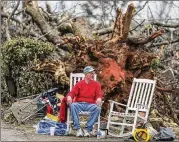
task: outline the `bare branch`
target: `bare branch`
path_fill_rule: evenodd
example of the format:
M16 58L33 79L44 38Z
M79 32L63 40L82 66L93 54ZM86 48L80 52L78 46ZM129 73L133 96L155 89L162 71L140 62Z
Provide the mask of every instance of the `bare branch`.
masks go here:
M110 28L106 28L95 31L91 32L95 35L100 35L98 36L102 35L112 33L113 27L108 27Z
M46 8L48 13L53 14L52 12L52 8L50 4L46 1L45 5L46 3Z
M151 36L146 38L142 40L138 40L140 41L136 40L136 38L129 38L127 39L127 43L132 44L136 44L137 45L141 44L145 44L152 41L157 37L162 35L164 32L164 30L162 29L156 32L152 35Z
M20 3L20 0L19 0L16 5L12 12L11 13L6 21L6 28L5 32L6 30L7 40L11 40L10 34L9 31L9 26L11 17L13 16L18 7Z
M141 10L145 8L145 7L148 2L147 0L144 5L142 7L141 6L139 10L134 13L133 17L138 14Z
M11 21L12 20L16 22L20 25L25 29L29 31L27 32L34 37L38 37L37 33L30 30L29 29L28 27L19 20L17 18L11 17ZM1 14L2 19L3 18L8 18L9 17L8 14L7 14L3 12Z
M9 15L1 11L1 17L4 18L8 18L9 16ZM13 20L18 23L21 24L21 23L17 18L11 17L11 20Z
M179 90L178 88L173 89L158 87L160 86L156 86L156 89L161 92L173 93L177 93Z
M165 24L158 22L153 22L150 24L155 25L164 27L173 28L178 28L179 26L179 24L173 25Z
M134 28L131 30L129 31L131 32L135 30L145 22L145 18L143 21Z
M152 16L152 18L155 22L155 20L154 16L150 7L148 7Z
M20 3L20 0L19 0L17 4L8 18L7 22L8 21L9 22L12 16L12 14L13 16L18 7Z
M163 45L167 45L179 42L179 39L175 39L177 40L174 40L170 42L168 41L164 41L164 42L151 45L151 47L154 47Z

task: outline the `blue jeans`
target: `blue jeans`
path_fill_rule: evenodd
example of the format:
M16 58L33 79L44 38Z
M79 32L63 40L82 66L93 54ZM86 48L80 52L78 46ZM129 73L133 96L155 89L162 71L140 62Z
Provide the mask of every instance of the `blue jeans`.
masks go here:
M95 104L90 104L86 102L75 102L71 104L70 107L71 114L74 125L74 129L76 129L76 130L80 128L79 118L79 114L77 114L81 111L86 111L90 112L90 117L86 125L87 130L90 132L92 131L93 127L93 126L98 119L98 117L101 111L101 107L100 107Z

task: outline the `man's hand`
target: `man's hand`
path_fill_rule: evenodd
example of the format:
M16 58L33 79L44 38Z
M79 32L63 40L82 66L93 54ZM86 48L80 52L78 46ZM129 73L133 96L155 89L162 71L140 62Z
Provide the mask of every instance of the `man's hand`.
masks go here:
M68 96L67 99L67 105L70 105L72 103L72 99L71 96Z
M100 106L102 105L102 99L101 98L97 98L96 103L99 107Z

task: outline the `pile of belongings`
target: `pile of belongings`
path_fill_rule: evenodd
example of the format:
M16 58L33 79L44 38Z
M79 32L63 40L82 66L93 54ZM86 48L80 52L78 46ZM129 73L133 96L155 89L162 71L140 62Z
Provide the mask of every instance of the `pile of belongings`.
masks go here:
M59 112L60 108L61 102L64 97L62 94L58 94L59 88L53 88L51 89L50 89L40 94L37 100L38 101L37 105L38 111L39 109L38 113L43 113L45 115L48 113L52 114L54 112ZM46 105L46 107L43 106ZM41 109L42 108L44 109Z
M55 111L59 111L59 107L57 105L60 101L61 100L56 97L56 93L57 93L59 89L57 88L53 88L41 94L41 97L39 98L40 100L38 101L42 101L48 103Z

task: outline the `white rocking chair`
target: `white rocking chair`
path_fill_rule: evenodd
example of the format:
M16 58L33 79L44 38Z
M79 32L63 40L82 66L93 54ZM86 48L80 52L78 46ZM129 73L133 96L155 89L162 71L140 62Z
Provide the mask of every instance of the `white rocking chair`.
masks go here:
M107 127L109 136L110 135L116 137L122 137L129 136L134 133L134 131L139 123L140 122L142 122L142 124L145 124L147 121L152 100L154 93L155 86L156 84L156 80L144 79L138 79L134 78L131 89L127 105L126 104L122 104L111 100L109 100L110 104L110 109L109 113ZM123 109L124 110L123 112L114 111L114 109L115 107L121 110ZM118 120L113 120L116 118ZM125 108L126 108L125 111L124 108Z
M72 87L79 81L83 79L84 79L85 75L82 73L71 73L70 76L70 90L72 90ZM66 132L69 134L71 134L72 127L71 124L73 123L73 119L72 121L70 113L70 109L68 106L67 115L67 128ZM86 112L80 112L79 114L80 116L84 116L88 115L89 117L90 113L91 112L84 111ZM100 114L98 117L98 121L96 123L98 126L98 131L100 127ZM80 121L80 124L84 124L88 122L86 121ZM95 73L94 80L98 79L97 78L97 75Z

